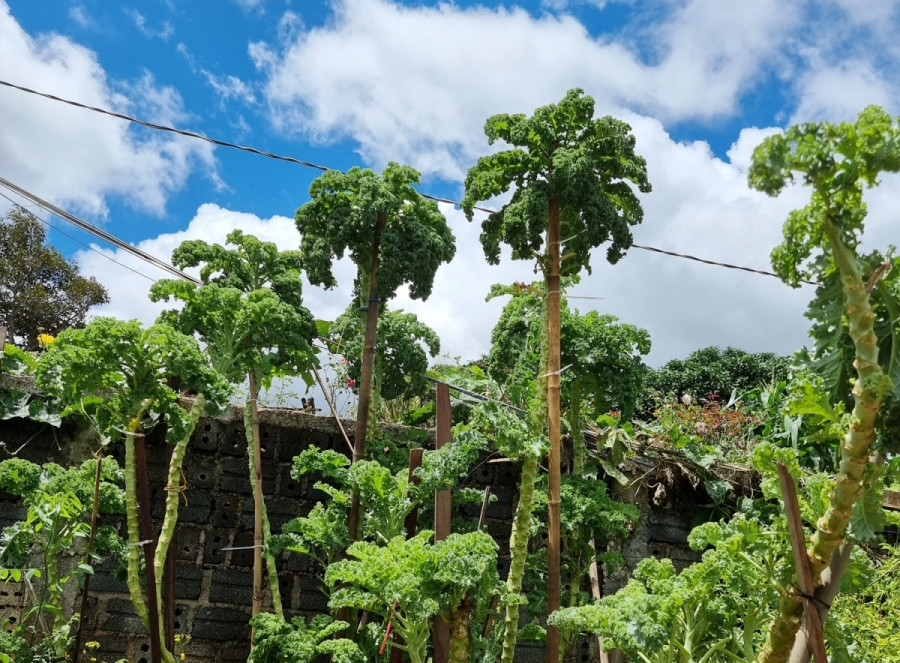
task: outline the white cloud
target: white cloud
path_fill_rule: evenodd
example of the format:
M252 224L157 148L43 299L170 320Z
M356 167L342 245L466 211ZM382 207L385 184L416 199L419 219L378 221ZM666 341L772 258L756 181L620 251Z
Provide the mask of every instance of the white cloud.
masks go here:
M263 220L252 214L228 210L214 204L205 204L199 207L194 217L185 229L174 233L166 233L138 243L136 247L166 262L170 260L173 250L187 239L201 239L207 242L225 244L228 233L238 228L263 240L275 243L282 250L297 249L301 240L293 219L278 216ZM146 297L152 282L143 276L127 270L94 251L80 251L76 257L83 274L97 277L110 291L110 304L91 310L94 315L109 315L124 319L136 318L147 324L152 323L166 305L152 303ZM319 317L332 319L344 311L350 299L354 272L349 260L343 260L335 268L340 287L332 291L325 291L305 284L303 293L306 305ZM155 280L173 276L119 249L103 249L98 251Z
M158 28L153 28L149 26L145 17L138 10L129 8L122 11L131 19L137 29L147 38L157 38L166 41L174 34L174 27L167 21L163 21Z
M256 104L256 97L253 86L235 76L231 75L218 76L205 69L201 71L209 84L214 90L219 97L222 104L231 100L238 100L248 104Z
M629 44L594 38L573 17L546 15L536 18L521 9L461 8L450 4L433 7L407 7L383 0L341 0L334 4L334 19L324 27L296 30L283 43L250 45L251 58L268 76L266 92L276 126L322 141L350 136L358 142L365 161L380 165L391 159L409 162L426 173L460 180L472 159L485 150L481 128L486 117L497 112L529 112L537 106L561 98L568 88L583 87L598 100L599 113L620 112L625 107L643 109L672 120L711 118L733 110L738 96L754 79L791 27L795 14L790 5L769 0L728 7L706 0L693 0L646 36L659 44L655 64L645 64Z
M125 122L3 87L0 91L0 151L4 156L4 176L16 184L54 202L88 214L105 214L107 196L120 196L134 206L161 214L169 195L182 187L189 174L200 164L216 175L212 145L133 128ZM110 80L93 52L57 34L28 35L16 22L5 3L0 2L0 78L95 106L136 113L168 124L184 117L180 95L172 88L158 85L148 73L133 83Z
M86 9L81 5L74 5L69 8L68 14L70 19L82 28L90 28L94 26L93 21L87 13Z
M831 65L820 63L803 73L798 84L800 100L790 123L809 121L852 121L864 107L873 104L892 109L900 107L900 94L897 90L897 80L891 80L888 73L876 69L871 63L857 60L850 60Z

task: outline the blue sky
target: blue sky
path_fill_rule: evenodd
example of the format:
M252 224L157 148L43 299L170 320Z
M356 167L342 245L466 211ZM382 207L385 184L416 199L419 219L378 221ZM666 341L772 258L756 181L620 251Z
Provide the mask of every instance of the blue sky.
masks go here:
M536 0L502 3L393 2L388 0L166 2L112 3L93 0L48 3L0 0L0 80L335 168L361 165L379 169L390 159L411 164L423 173L421 191L458 200L466 170L489 149L481 131L485 117L497 112L524 112L559 100L570 87L582 87L597 100L597 114L612 114L632 124L655 191L644 197L645 222L634 230L636 243L764 269L788 209L804 204L806 193L794 189L775 201L747 189L746 171L752 149L765 136L794 121L851 119L871 102L898 112L900 2L893 0L760 0L739 3L716 0ZM220 241L237 226L292 249L299 241L291 220L317 171L155 132L0 86L0 175L166 260L183 238ZM774 279L697 264L633 249L617 267L607 266L598 249L591 274L572 293L579 309L598 309L651 331L653 365L711 344L790 353L805 341L804 309L812 290L792 291ZM413 311L440 333L445 354L471 359L486 351L502 302L482 302L491 283L534 279L531 265L503 259L499 268L483 264L476 223L469 224L453 206L443 206L458 241L458 257L438 274L433 296L424 304L399 293L393 306ZM149 282L51 231L50 238L111 289L112 303L96 312L151 321L158 310L143 299ZM872 244L897 243L893 177L870 197ZM353 273L346 261L336 273L341 284L332 292L306 287L307 306L321 319L337 316L349 299ZM153 269L98 243L96 249L158 279ZM67 227L85 243L97 241Z

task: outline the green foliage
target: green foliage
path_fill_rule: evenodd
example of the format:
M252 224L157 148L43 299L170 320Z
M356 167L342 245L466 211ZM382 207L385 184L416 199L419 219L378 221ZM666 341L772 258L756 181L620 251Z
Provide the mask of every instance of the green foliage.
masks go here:
M532 116L502 114L489 117L484 128L490 145L500 140L513 147L481 158L467 173L462 207L470 221L477 203L500 195L514 188L511 200L500 211L490 214L482 225L481 243L490 264L498 264L501 242L511 246L513 259L531 260L541 249L546 228L551 197L561 202L562 274L577 274L582 269L590 270L590 250L608 241L607 260L616 263L632 243L630 226L641 222L644 213L631 184L644 194L651 190L646 174L646 161L634 153L635 140L628 124L608 116L594 120L594 100L579 89L573 89L558 103L537 108Z
M826 223L833 226L837 238L846 246L855 248L859 244L866 212L862 190L876 185L880 172L897 172L900 168L900 130L887 112L876 106L870 106L862 111L855 122L835 124L824 122L799 124L768 138L755 150L749 174L749 186L771 195L778 195L786 186L798 180L814 189L809 205L790 213L784 225L784 242L772 252L773 268L785 282L795 287L804 279L817 278L830 263L817 260L830 244Z
M488 436L501 454L507 457L520 459L533 458L540 458L546 455L549 450L549 440L545 433L534 435L528 422L501 404L493 401L486 401L478 404L473 410L471 417L471 429L479 434Z
M427 372L429 359L440 352L440 342L436 333L413 314L401 311L383 310L378 318L375 348L375 387L381 398L389 400L396 399L409 399L423 396L428 390ZM329 329L329 338L333 350L338 350L348 361L348 375L358 388L361 371L361 362L364 340L364 333L356 307L352 307L337 318Z
M107 290L94 278L85 278L79 275L77 262L65 259L53 246L45 244L46 229L34 215L22 207L14 206L0 222L0 324L8 327L7 331L10 342L30 350L39 350L38 336L42 333L56 335L64 329L83 325L89 308L109 302Z
M81 555L80 563L66 573L62 573L60 563L64 555L71 555L77 540L85 538L89 535L96 460L85 461L81 466L66 468L50 463L42 467L14 457L0 463L0 490L21 496L26 507L25 519L5 528L0 535L0 581L31 582L39 578L40 584L34 604L27 610L15 636L10 636L9 645L15 661L42 661L59 660L69 646L77 617L64 614L63 594L67 585L93 573L93 564L108 551L109 546L99 547L92 556ZM102 513L118 514L124 512L124 494L121 488L122 474L113 458L107 458L101 464L101 488L99 508ZM22 650L14 639L25 635L23 642L32 643ZM105 530L104 535L109 541L114 537L122 542L114 533Z
M842 593L833 602L826 629L838 630L840 644L835 643L845 660L860 663L877 663L895 660L900 649L900 547L885 545L878 555L878 563L876 569L866 580L864 584L851 593Z
M167 440L174 441L183 438L193 425L190 415L178 405L179 392L167 385L167 379L172 376L179 377L181 388L205 395L213 413L226 402L229 389L217 372L213 371L195 339L177 332L168 325L160 324L144 329L138 321L121 321L110 318L97 318L83 329L71 329L60 334L38 364L37 383L42 391L64 406L88 416L99 434L106 440L120 439L135 416L140 416L144 429L150 429L164 415L168 427Z
M707 549L701 560L677 574L671 561L648 558L638 564L631 579L623 589L588 606L563 609L550 617L549 622L568 632L587 632L603 636L605 647L622 649L634 660L680 663L750 661L761 638L760 630L773 610L777 596L773 583L791 571L784 561L787 550L786 536L777 536L757 519L738 516L726 524L708 523L694 530L688 540L695 550Z
M455 240L435 202L423 198L413 187L419 180L419 172L391 161L380 176L369 169L351 168L348 172L326 171L309 186L310 201L297 210L296 223L301 235L301 264L311 283L329 288L337 284L332 271L333 263L348 253L358 270L357 290L361 298L367 298L377 215L386 214L386 224L379 237L378 295L382 301L392 298L400 285L409 284L411 298L424 300L431 294L435 272L440 264L451 260L455 252Z
M21 495L29 493L37 489L41 481L41 470L40 466L23 459L11 458L0 463L0 491L15 495Z
M311 344L317 333L314 318L302 304L300 270L300 253L296 251L278 251L275 245L235 230L228 235L227 242L233 249L197 240L184 241L173 253L172 262L181 269L200 266L202 286L181 280L164 280L152 285L150 296L153 301L174 299L183 303L181 308L165 312L160 318L185 334L197 334L205 345L215 368L234 383L241 382L251 370L256 372L264 387L277 375L301 375L310 382L309 367L316 357Z
M632 505L619 502L609 496L606 483L596 477L596 471L584 475L562 475L561 480L561 511L562 573L570 579L568 587L562 598L562 604L572 606L586 603L588 598L581 590L588 573L591 562L596 558L609 574L625 564L621 554L605 551L610 542L619 541L629 536L641 513ZM527 585L536 589L528 593L530 615L541 616L546 614L546 597L540 589L545 583L546 559L537 560L533 554L529 562ZM546 489L541 485L535 492L535 516L532 520L531 535L532 539L547 530L546 520L547 503ZM574 643L570 641L565 644L570 647ZM541 551L541 559L546 551Z
M36 360L33 353L24 351L12 344L6 343L0 356L0 372L19 375L24 374L32 374L36 366Z
M488 535L478 532L466 534L452 534L444 541L430 543L433 533L426 530L409 539L398 535L383 546L357 541L347 551L349 559L331 564L326 573L326 580L333 589L330 605L332 609L348 607L366 610L387 619L393 618L393 628L404 640L403 648L408 652L413 663L424 663L433 616L440 614L450 619L467 593L470 600L489 600L499 584L496 572L497 545Z
M365 660L361 651L351 639L333 637L350 626L346 622L334 621L326 615L316 615L307 626L303 617L295 617L289 622L270 613L260 613L251 619L250 625L255 629L252 651L247 663L311 663L317 656L330 655L333 663L361 663Z
M650 337L645 330L619 322L616 317L592 311L584 314L570 308L564 297L561 303L561 323L560 327L561 365L567 367L561 377L563 406L574 407L573 398L584 399L590 406L589 413L593 416L613 409L621 411L626 418L630 415L642 386L645 369L640 357L650 352ZM543 328L541 321L541 288L537 285L518 289L505 307L491 337L492 345L487 360L489 374L509 391L523 395L529 393L539 371L540 351Z
M470 468L474 465L478 458L487 448L487 442L483 436L478 434L466 425L458 425L453 430L453 442L435 450L426 450L423 454L422 466L415 471L415 475L419 480L419 484L413 488L419 502L427 504L435 491L448 490L468 475Z
M59 427L61 420L61 411L56 405L36 398L31 394L13 389L0 392L0 420L15 418L25 418Z
M649 369L644 381L648 392L655 392L664 398L673 397L679 398L686 393L696 400L707 398L714 394L719 398L728 399L734 392L741 393L772 383L787 380L790 369L790 359L770 353L749 353L739 349L729 347L724 350L713 346L694 351L684 360L672 360L659 369ZM651 407L653 403L643 402L642 407Z

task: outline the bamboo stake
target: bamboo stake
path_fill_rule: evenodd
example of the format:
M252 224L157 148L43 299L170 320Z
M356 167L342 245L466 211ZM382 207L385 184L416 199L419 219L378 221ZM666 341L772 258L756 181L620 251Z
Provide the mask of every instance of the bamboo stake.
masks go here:
M548 318L548 336L549 346L547 374L548 428L550 443L548 489L548 545L547 615L560 608L560 595L561 579L560 575L561 519L560 504L561 482L560 391L560 199L554 195L549 202L549 222L547 240L549 267L547 276ZM548 625L546 640L546 663L558 663L560 636L558 628Z
M850 541L845 541L832 556L830 564L822 574L823 584L817 588L814 594L816 601L816 609L824 623L830 605L840 586L841 580L849 560L853 545ZM788 663L809 663L811 653L808 643L810 628L808 621L804 621L803 625L796 635L793 648Z

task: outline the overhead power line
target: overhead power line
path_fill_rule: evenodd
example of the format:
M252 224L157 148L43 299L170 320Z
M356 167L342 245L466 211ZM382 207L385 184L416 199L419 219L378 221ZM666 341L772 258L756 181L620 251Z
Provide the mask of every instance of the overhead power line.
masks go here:
M39 215L30 212L35 218L46 226L89 250L114 263L156 284L157 280L119 261L88 244L69 234L46 220ZM14 205L25 207L5 194L0 191L0 195ZM42 207L35 203L27 207Z
M76 226L109 243L179 278L190 281L198 285L202 284L200 280L183 272L170 264L155 257L150 254L127 243L115 236L83 220L1 177L0 184L9 190L39 205L48 211L70 222Z
M207 142L219 146L238 150L275 160L292 163L324 172L334 169L290 156L279 155L249 146L241 145L203 135L195 132L150 122L124 114L93 106L32 89L0 79L0 85L79 108L124 120L154 130L172 133ZM632 244L634 248L720 267L778 278L777 274L769 271L740 266L637 244ZM450 199L419 192L424 198L460 207L462 203ZM493 209L474 205L476 210L491 214L498 211ZM811 281L799 281L804 284L819 285ZM189 276L189 280L196 280Z

